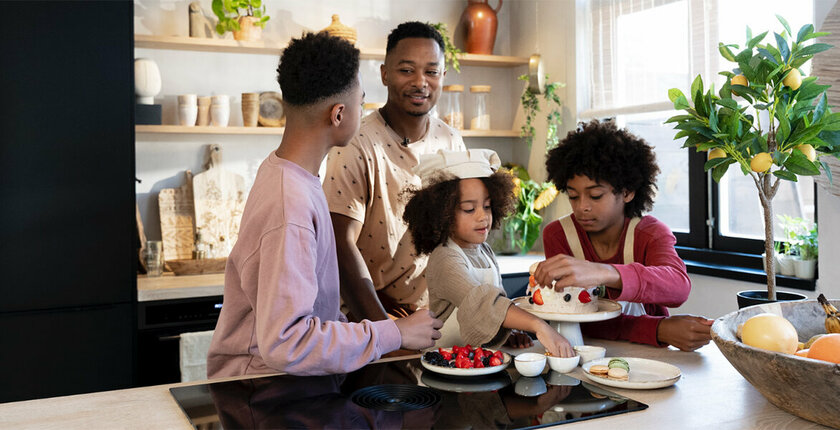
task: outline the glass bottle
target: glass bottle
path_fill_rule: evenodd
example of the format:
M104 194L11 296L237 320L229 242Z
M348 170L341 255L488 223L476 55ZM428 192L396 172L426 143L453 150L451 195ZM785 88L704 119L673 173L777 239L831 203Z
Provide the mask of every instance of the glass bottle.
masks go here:
M462 101L464 86L462 85L448 85L443 87L443 105L441 108L441 113L443 113L443 120L451 127L462 131L464 127L464 117L462 109L463 102Z
M473 116L470 123L470 130L490 130L490 115L487 108L489 104L489 94L491 90L491 86L487 85L475 85L470 87L470 91L473 95Z

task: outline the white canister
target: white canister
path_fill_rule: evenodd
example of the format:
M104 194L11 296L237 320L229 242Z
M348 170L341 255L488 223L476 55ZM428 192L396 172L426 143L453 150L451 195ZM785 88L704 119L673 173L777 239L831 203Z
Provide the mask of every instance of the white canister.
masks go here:
M212 97L210 109L211 122L211 126L224 127L228 126L230 115L230 106L229 97L226 95L217 95Z
M195 94L178 95L178 110L179 124L182 126L195 126L198 112L197 99L197 95Z

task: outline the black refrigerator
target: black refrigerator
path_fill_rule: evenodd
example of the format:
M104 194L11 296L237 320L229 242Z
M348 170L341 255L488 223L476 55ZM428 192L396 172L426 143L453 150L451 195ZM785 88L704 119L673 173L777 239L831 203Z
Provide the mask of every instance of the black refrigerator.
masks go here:
M13 401L131 387L135 372L136 281L133 84L133 1L75 1L68 2L16 1L1 3L6 18L0 28L1 60L0 71L0 234L0 402Z

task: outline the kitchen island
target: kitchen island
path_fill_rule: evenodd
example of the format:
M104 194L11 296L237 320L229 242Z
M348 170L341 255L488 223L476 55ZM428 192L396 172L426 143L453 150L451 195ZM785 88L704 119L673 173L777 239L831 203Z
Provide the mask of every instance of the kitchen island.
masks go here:
M588 344L606 346L608 356L637 357L653 359L676 365L681 369L682 377L673 387L651 390L633 390L604 387L611 391L649 405L648 409L562 425L562 428L585 429L620 428L631 429L675 429L696 428L735 429L768 428L815 429L826 428L792 415L773 406L734 369L722 355L714 344L710 344L695 352L684 352L669 348L659 348L622 342L587 339ZM192 383L171 384L11 403L0 404L0 428L28 429L105 428L141 429L191 429L191 424L168 391L170 387L203 384L206 380ZM570 375L585 381L582 369L578 367ZM215 418L211 413L207 420L211 421ZM512 365L508 372L515 372Z

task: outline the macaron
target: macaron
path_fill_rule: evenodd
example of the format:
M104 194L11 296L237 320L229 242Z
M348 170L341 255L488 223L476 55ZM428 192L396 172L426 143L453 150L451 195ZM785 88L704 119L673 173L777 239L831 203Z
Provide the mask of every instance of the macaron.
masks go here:
M610 370L608 366L602 365L592 365L589 369L589 373L590 373L597 376L606 376Z
M619 367L609 368L608 375L607 373L608 378L617 380L626 381L629 379L629 374L627 370L623 368Z
M609 361L608 365L608 369L619 368L623 369L629 372L629 364L626 360L619 358L614 358Z

